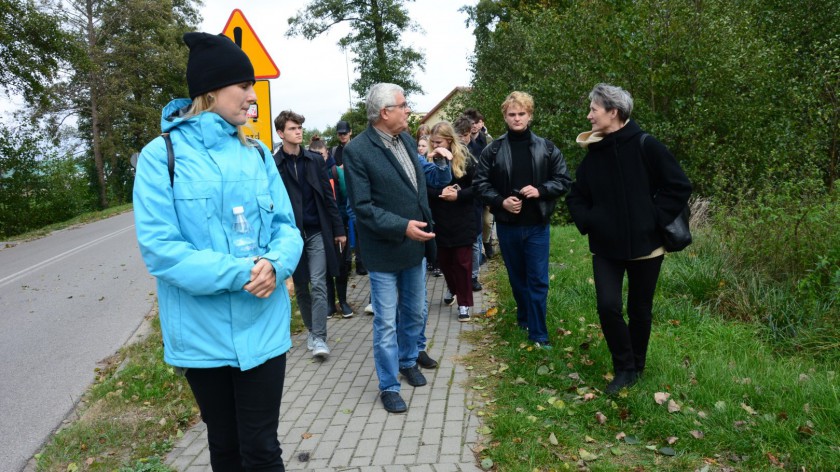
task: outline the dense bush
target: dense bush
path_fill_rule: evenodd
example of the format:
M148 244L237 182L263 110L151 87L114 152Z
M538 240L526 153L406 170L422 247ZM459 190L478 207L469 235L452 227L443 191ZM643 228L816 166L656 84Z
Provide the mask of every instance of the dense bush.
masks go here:
M61 156L46 154L48 148L35 138L32 133L24 130L12 130L3 128L0 132L0 237L9 237L51 224L69 219L91 209L94 202L93 197L88 188L88 182L78 162L71 156Z

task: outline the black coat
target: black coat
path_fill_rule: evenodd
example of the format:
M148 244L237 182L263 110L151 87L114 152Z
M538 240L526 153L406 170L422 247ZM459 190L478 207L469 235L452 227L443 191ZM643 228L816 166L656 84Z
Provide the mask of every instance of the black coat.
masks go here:
M325 161L321 155L307 150L302 150L301 159L306 159L306 166L305 183L299 182L296 176L286 171L286 167L283 161L287 158L280 148L274 155L275 162L284 184L293 208L296 223L301 232L302 238L304 230L303 213L304 206L301 185L311 185L318 213L318 219L326 255L328 275L333 276L339 276L339 267L337 251L334 240L335 236L345 236L344 226L339 213L327 172ZM308 270L308 265L305 260L306 256L306 250L304 250L295 272Z
M428 187L429 203L435 223L435 239L437 246L451 248L451 247L470 246L476 241L480 224L480 220L475 205L475 189L473 183L476 167L475 163L471 158L464 175L459 178L453 178L449 185L458 184L460 188L456 200L450 202L440 198L442 189Z
M588 152L577 169L576 178L566 199L572 218L581 233L589 236L590 251L600 256L621 260L628 260L646 256L663 245L658 228L672 222L686 204L691 193L691 184L675 158L665 146L651 136L646 137L644 153L642 153L640 138L644 131L631 119L624 127L605 136L603 140L589 145Z

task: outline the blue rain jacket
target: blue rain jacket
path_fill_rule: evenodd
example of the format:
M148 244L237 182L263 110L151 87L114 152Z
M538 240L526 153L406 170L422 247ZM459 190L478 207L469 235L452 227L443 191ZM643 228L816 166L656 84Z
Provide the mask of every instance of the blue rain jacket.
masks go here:
M175 157L175 183L170 185L165 142L160 136L144 147L138 161L133 193L136 229L141 254L149 271L156 278L165 361L174 366L188 368L237 367L246 371L290 350L290 301L284 282L293 272L300 257L303 244L297 228L289 199L269 150L261 142L266 159L262 160L257 148L242 145L236 134L236 128L211 111L185 119L178 117L191 103L189 99L177 99L163 109L161 129L170 134ZM271 262L276 272L277 287L270 297L261 299L243 290L254 264L251 258L236 258L232 254L234 216L232 208L243 205L246 217L258 238L260 254Z

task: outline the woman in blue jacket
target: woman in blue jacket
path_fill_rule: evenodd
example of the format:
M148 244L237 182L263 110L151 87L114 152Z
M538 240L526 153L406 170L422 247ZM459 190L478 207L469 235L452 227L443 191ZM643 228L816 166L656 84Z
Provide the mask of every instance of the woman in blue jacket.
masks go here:
M290 348L290 301L282 282L292 274L303 248L287 194L268 149L256 141L247 140L242 132L250 105L256 102L253 68L247 56L229 38L202 33L186 33L183 40L190 49L186 75L191 99L176 99L164 108L161 124L173 148L168 152L164 137L156 138L143 149L138 163L134 189L134 209L139 246L149 272L156 277L165 361L184 371L207 427L212 469L216 471L284 470L277 430L285 370L285 354ZM234 207L243 207L257 245L251 256L234 257ZM174 156L174 164L168 163L169 155Z

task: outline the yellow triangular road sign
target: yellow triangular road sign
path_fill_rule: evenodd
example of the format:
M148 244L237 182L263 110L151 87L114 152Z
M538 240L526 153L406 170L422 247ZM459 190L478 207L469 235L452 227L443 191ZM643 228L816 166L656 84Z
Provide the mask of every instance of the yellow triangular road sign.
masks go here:
M239 45L249 58L253 65L256 79L269 79L279 77L280 72L278 68L248 22L244 15L239 9L234 9L222 33Z

